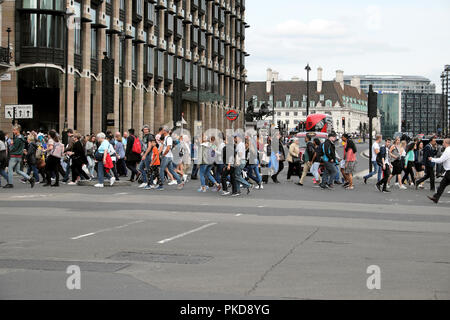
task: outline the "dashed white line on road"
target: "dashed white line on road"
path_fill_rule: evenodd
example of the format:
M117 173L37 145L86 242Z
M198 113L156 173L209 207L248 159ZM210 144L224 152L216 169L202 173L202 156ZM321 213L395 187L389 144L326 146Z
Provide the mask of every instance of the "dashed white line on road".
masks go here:
M189 231L175 236L170 238L159 241L158 244L164 244L173 240L175 240L181 238L185 236L202 230L208 228L217 224L218 223L209 223L211 224L207 224L195 229Z
M130 193L117 193L114 195L127 195Z
M127 224L111 228L104 229L94 232L86 234L85 234L71 238L71 240L77 240L94 235L105 232L110 231L121 229L132 225L144 222L144 220L138 220L140 221L135 221Z
M234 216L238 217L243 215L242 214L237 214Z
M265 208L267 206L262 205L260 206L256 206L259 208Z

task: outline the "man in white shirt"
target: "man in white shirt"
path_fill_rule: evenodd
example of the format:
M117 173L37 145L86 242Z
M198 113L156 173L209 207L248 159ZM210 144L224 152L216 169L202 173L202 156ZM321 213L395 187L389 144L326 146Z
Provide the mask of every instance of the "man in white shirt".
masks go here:
M377 182L381 181L382 173L382 168L378 165L377 160L377 156L380 151L380 145L382 141L382 135L378 135L376 136L376 140L374 143L372 147L372 157L371 161L373 166L373 172L369 173L368 175L364 177L364 183L367 184L367 180L371 178L373 176L378 173L378 178Z
M240 134L234 134L234 140L236 145L235 160L235 170L234 172L235 178L234 180L236 193L232 195L236 197L241 195L240 190L240 185L243 185L247 190L247 194L250 194L251 184L246 181L242 176L242 172L246 164L246 153L245 144L243 140L243 136Z
M178 174L175 172L173 162L173 152L172 154L173 140L169 133L170 129L168 127L164 127L162 131L161 141L164 135L164 141L162 145L160 157L161 161L160 169L161 185L156 189L160 191L163 190L163 183L165 174L165 169L167 168L177 182L178 186L178 189L181 189L185 186Z
M450 139L448 138L444 140L444 147L446 148L444 152L440 158L428 158L431 162L439 164L443 164L444 170L445 170L445 174L441 182L437 192L434 196L430 197L428 197L429 199L437 204L439 201L443 193L448 185L450 185Z

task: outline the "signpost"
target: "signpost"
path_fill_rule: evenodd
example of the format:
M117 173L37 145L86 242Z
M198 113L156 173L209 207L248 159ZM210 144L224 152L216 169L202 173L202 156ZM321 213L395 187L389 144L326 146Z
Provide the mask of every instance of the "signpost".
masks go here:
M239 115L235 110L229 110L226 114L226 118L231 121L233 121L237 120L237 119Z
M13 119L12 123L14 126L16 119L33 119L33 105L5 105L5 119Z

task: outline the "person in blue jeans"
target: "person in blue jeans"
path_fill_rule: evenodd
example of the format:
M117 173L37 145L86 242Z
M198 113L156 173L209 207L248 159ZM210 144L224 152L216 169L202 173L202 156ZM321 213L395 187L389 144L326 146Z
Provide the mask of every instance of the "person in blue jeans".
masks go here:
M14 171L18 174L22 176L26 181L30 183L32 189L35 183L35 179L29 176L24 172L20 170L20 167L25 147L25 140L20 133L21 127L20 125L15 125L13 128L13 135L12 144L9 149L9 153L10 157L8 168L8 184L3 188L13 188L13 173Z
M374 176L376 174L378 174L377 178L378 178L377 182L381 181L382 177L382 167L378 165L377 160L377 156L380 151L380 148L382 140L382 135L378 135L376 136L376 140L374 143L372 147L372 157L371 161L373 166L373 171L364 177L364 183L367 184L367 180Z
M259 171L259 166L258 155L256 147L255 141L250 140L245 144L246 146L246 153L248 161L247 162L247 166L246 166L248 178L253 180L258 185L255 189L263 189L262 182L262 178Z
M95 185L96 188L103 188L104 186L104 179L105 175L104 172L105 168L104 166L106 162L107 155L110 148L110 144L108 140L107 141L106 136L104 133L100 133L97 135L97 139L100 144L95 157L98 162L98 184ZM115 182L115 177L111 177L107 172L106 177L110 179L110 185L112 186Z
M152 155L151 151L152 149L151 145L151 141L154 137L150 133L150 127L146 124L143 129L143 137L142 142L144 146L143 150L144 150L139 167L139 171L141 172L141 175L143 183L138 187L143 188L145 188L148 184L147 171L150 170L150 164L152 159Z
M231 196L241 196L240 188L241 184L247 189L247 194L249 194L251 189L252 185L245 180L242 175L242 172L246 165L246 156L245 145L243 141L242 142L243 137L237 133L234 137L235 145L236 143L235 164L235 172L234 170L235 178L235 187L236 193Z
M336 158L335 146L334 144L337 138L335 131L329 134L328 139L322 144L323 158L324 166L325 170L323 174L322 181L320 185L321 189L326 189L333 188L333 183L336 177L338 171L336 168L337 161Z
M170 129L168 127L164 127L161 132L161 141L163 141L160 152L161 158L160 174L160 178L161 184L156 190L160 191L164 190L163 186L164 182L165 170L167 168L177 182L178 186L178 189L183 189L184 184L179 176L176 172L174 168L173 161L173 152L172 154L173 141L172 137L168 134Z
M3 177L6 181L7 184L8 182L8 176L5 171L5 169L7 165L7 156L8 158L7 151L7 147L5 134L4 132L0 130L0 187L1 185L1 177Z

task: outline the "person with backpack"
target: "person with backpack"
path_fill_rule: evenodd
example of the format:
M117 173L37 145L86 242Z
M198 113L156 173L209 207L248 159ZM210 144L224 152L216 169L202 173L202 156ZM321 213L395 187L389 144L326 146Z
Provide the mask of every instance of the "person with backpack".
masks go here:
M125 154L125 159L127 167L131 172L130 182L134 182L135 180L139 180L140 174L136 168L137 164L141 161L141 152L142 150L140 141L135 135L135 130L132 128L128 130L129 135L127 139L126 151Z
M303 171L300 180L298 184L299 186L303 186L305 178L306 178L307 174L311 171L313 164L313 160L315 153L315 149L314 144L311 140L311 136L310 135L306 135L305 139L306 145L305 152L303 156L303 163L304 161Z
M8 176L5 171L6 165L7 167L8 157L8 149L7 147L5 134L4 132L0 130L0 188L1 186L1 177L3 177L8 183Z
M381 180L375 185L379 192L388 193L390 192L387 188L388 181L390 176L391 176L391 167L389 156L389 150L391 146L391 139L387 138L389 139L386 139L385 146L381 147L380 148L376 158L377 164L377 165L381 167L383 175Z
M320 184L320 188L325 189L334 189L333 183L337 173L336 164L337 163L336 156L335 142L337 138L337 133L333 132L329 134L329 135L327 140L322 144L324 168L325 170L322 179L322 183Z
M22 176L26 181L30 183L32 189L35 184L35 178L31 177L21 170L20 167L22 160L26 143L25 144L25 140L21 134L21 125L15 125L12 130L13 136L11 143L9 147L9 158L10 156L8 167L8 184L3 187L6 188L14 188L13 181L13 173L14 171L18 174Z

